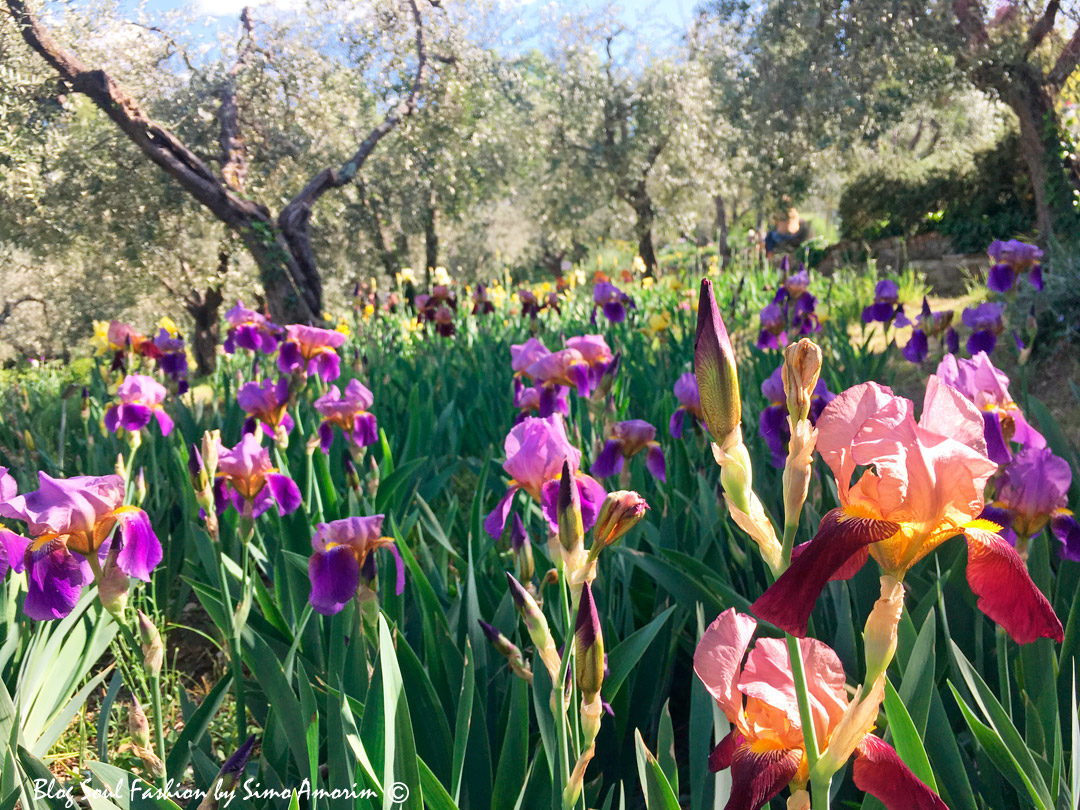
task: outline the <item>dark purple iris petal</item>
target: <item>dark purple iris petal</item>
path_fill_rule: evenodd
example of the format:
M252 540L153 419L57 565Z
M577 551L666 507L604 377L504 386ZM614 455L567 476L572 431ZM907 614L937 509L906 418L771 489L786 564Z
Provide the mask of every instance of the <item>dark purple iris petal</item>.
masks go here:
M987 446L987 456L997 464L1008 464L1012 459L1012 454L1004 436L999 415L996 411L983 411L984 435Z
M919 364L925 360L929 351L928 340L926 334L920 329L915 329L910 339L903 349L902 352L903 357L913 363Z
M603 311L608 320L614 323L620 323L624 321L626 316L626 309L622 302L618 301L609 301L603 305Z
M28 579L28 592L23 605L23 612L34 620L50 620L63 618L70 613L78 601L84 585L89 579L88 564L82 559L72 554L62 542L52 541L37 551L28 553L31 559L27 561Z
M360 569L355 555L351 548L343 545L333 548L326 552L313 554L309 561L309 579L311 584L310 603L316 611L325 615L337 614L356 594L360 579Z
M595 475L602 478L610 476L620 472L623 467L622 443L617 440L609 439L591 467L591 472Z
M992 291L1000 293L1006 293L1013 287L1015 280L1015 273L1012 267L1008 264L995 264L990 269L988 275L988 288Z
M969 336L966 345L968 353L973 356L982 351L991 354L996 345L996 336L993 331L987 330L982 330L976 332Z

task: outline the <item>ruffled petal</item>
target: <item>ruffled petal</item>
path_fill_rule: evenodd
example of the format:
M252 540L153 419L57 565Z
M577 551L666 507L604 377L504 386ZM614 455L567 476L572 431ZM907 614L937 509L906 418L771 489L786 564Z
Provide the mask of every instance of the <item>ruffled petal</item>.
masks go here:
M34 620L50 620L63 618L70 613L80 598L83 586L89 578L86 562L72 554L61 542L54 541L35 552L27 563L28 592L23 605L23 612Z
M706 629L695 651L693 662L695 673L729 720L733 722L742 715L743 698L737 687L737 681L742 669L742 663L758 623L749 615L736 612L734 608L729 608L718 616ZM719 768L728 767L723 763Z
M853 766L853 779L858 788L883 802L888 810L949 810L941 798L915 775L904 763L894 749L878 737L867 735L858 745Z
M122 507L116 515L120 528L120 538L122 547L117 557L117 564L122 571L128 575L144 581L149 581L152 570L161 562L163 555L161 545L152 528L147 514L140 509Z
M774 749L756 753L748 744L737 747L731 760L731 775L732 783L730 797L724 810L759 810L783 789L796 776L802 757L802 751L797 749Z
M857 552L873 543L886 539L896 533L900 527L895 522L855 516L838 507L825 515L813 540L784 573L750 607L756 615L795 636L805 637L809 618L818 597L828 581Z
M301 496L296 483L288 476L278 473L271 473L266 475L266 484L262 492L269 491L269 495L277 505L279 516L283 516L294 511L300 506Z
M309 579L311 584L310 603L316 611L325 615L337 614L356 594L360 579L360 568L355 555L348 546L338 546L326 552L316 552L309 558Z
M1003 627L1018 644L1026 644L1042 637L1050 638L1060 643L1063 639L1063 628L1050 603L1035 585L1018 553L998 535L983 529L968 528L965 532L968 544L967 578L972 590L978 597L977 607Z

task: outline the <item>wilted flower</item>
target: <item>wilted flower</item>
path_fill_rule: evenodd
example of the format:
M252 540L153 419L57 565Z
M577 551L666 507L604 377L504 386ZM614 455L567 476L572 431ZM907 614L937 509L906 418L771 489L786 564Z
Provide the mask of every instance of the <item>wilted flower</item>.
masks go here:
M162 559L161 547L145 512L135 507L123 505L125 486L121 476L82 476L57 480L39 471L39 489L24 495L13 495L0 502L0 515L26 522L30 538L25 538L10 532L0 534L8 564L18 573L27 571L28 591L23 610L30 617L38 620L61 618L69 614L79 599L83 586L95 577L106 576L115 567L128 576L148 581L152 570ZM11 487L0 483L0 492ZM100 563L106 557L105 570Z
M289 400L289 380L283 377L276 382L267 379L262 382L245 382L240 388L237 395L238 404L249 416L244 425L243 433L253 433L256 429L257 423L261 423L263 431L273 439L278 439L278 433L289 434L295 423L287 411Z
M354 517L318 524L312 540L313 552L309 561L309 577L311 585L310 602L315 610L325 615L332 615L341 611L348 602L358 595L362 598L374 597L371 588L377 574L373 550L383 547L387 548L395 558L397 570L395 593L399 595L403 592L405 579L403 562L392 538L382 536L383 514L365 517Z
M989 457L999 464L1008 463L1012 456L1008 442L1015 442L1025 447L1039 448L1047 446L1045 438L1029 424L1008 391L1009 380L1007 375L995 367L986 352L978 352L970 359L957 358L952 354L945 355L935 372L942 381L958 390L980 410L984 421L984 436Z
M593 295L594 303L591 319L595 324L596 308L601 308L606 318L613 323L620 323L625 320L627 307L634 308L634 302L630 296L608 281L602 281L594 285Z
M983 487L998 466L987 457L981 413L959 392L932 375L927 385L922 416L916 424L912 402L875 383L862 383L843 393L828 405L817 422L818 450L835 475L841 506L825 515L815 537L776 582L752 606L758 616L795 635L804 636L812 606L829 579L851 577L871 554L885 573L900 582L912 566L951 537L964 535L968 544L967 579L978 598L978 607L1007 630L1019 644L1043 637L1062 639L1062 627L1048 601L1035 586L1014 549L995 533L997 526L976 520L984 505ZM857 467L864 470L853 484Z
M556 414L546 418L529 417L513 427L503 443L506 456L503 468L511 477L510 485L496 507L485 519L484 528L492 538L497 539L501 536L510 513L513 497L518 489L523 489L542 505L552 531L557 531L558 525L555 513L555 500L564 461L569 464L580 495L582 516L586 529L593 525L605 494L603 487L592 478L579 471L581 452L569 442L561 416Z
M326 382L332 382L340 375L340 360L335 350L344 344L346 336L339 331L294 324L286 328L286 340L281 344L278 359L278 367L282 374L300 373L304 375L316 374Z
M238 300L236 305L225 313L225 320L229 327L224 344L225 353L233 354L238 347L271 355L276 349L284 330L261 314L244 306L243 302Z
M215 494L219 513L223 512L229 500L242 515L256 519L273 504L277 505L279 515L283 516L295 510L301 503L300 493L294 481L288 476L277 471L271 463L269 449L262 447L260 440L255 433L245 434L234 448L226 448L219 444L217 481Z
M148 424L152 418L156 419L163 436L167 436L174 427L173 421L164 410L163 403L167 394L165 387L152 378L142 375L127 375L116 391L121 403L110 406L104 417L105 428L114 433L119 427L132 432L139 431Z
M372 444L378 439L378 430L376 417L367 410L373 403L374 398L372 392L357 379L352 379L345 388L344 397L336 385L331 385L329 391L314 402L314 408L323 418L318 430L323 452L328 452L333 440L333 426L337 426L343 431L350 442L358 448L362 448Z
M995 302L986 302L973 307L964 308L962 315L962 323L974 332L969 337L966 344L967 351L973 356L980 352L992 353L996 345L997 337L1004 329L1003 314L1005 305Z
M613 424L609 431L609 436L602 450L594 462L590 471L601 478L617 474L623 468L624 460L632 457L643 450L646 450L646 465L650 473L661 481L665 481L665 459L659 443L655 441L656 428L644 420L627 420Z
M1040 262L1044 252L1036 246L1016 240L1001 241L996 239L988 248L988 255L994 263L988 274L988 286L990 290L1004 294L1013 288L1017 275L1027 273L1028 280L1036 290L1043 290L1042 269Z
M757 626L754 619L731 608L720 614L707 628L694 654L694 671L734 727L709 756L709 769L715 771L731 768L731 791L728 808L760 810L789 783L794 791L804 790L810 777L810 766L804 746L802 724L786 642L772 638L761 638L746 655ZM854 753L853 775L856 786L883 801L889 810L946 810L942 800L913 774L889 745L870 733L876 720L883 687L880 681L865 695L848 696L844 669L834 650L816 639L801 639L799 643L813 720L813 728L822 762L839 767Z

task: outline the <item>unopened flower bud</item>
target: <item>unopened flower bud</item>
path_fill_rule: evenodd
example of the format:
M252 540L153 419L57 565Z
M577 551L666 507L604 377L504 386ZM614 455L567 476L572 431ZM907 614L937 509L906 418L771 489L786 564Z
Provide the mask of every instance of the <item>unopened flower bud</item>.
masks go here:
M873 683L887 668L895 654L898 638L898 628L904 605L904 591L902 583L893 576L887 574L880 577L881 592L868 617L864 632L864 643L866 666L866 682Z
M358 492L361 485L360 477L356 466L352 459L351 455L346 450L342 455L345 474L346 482L350 489Z
M694 367L705 422L711 435L718 441L722 440L741 423L741 399L733 348L714 296L711 281L703 278L699 297Z
M140 467L136 475L135 482L135 494L136 498L135 505L139 506L144 502L148 492L144 468Z
M787 801L786 810L811 810L811 805L809 793L804 789L797 789L789 797Z
M148 719L137 698L132 694L132 702L128 712L128 729L134 745L140 748L148 748L150 744L150 731Z
M209 480L204 462L198 447L195 443L192 443L189 453L188 460L188 468L190 481L194 490L197 494L201 493L209 487Z
M822 364L822 351L812 340L804 338L786 347L782 369L783 381L789 415L793 421L802 421L808 419L812 394L817 384Z
M567 461L564 461L562 473L559 483L557 506L557 519L560 544L565 551L570 552L583 548L584 536L583 521L581 511L580 496L576 481Z
M583 701L590 703L596 699L599 694L604 678L604 644L600 622L590 583L585 583L581 592L575 624L575 679Z
M225 797L229 797L239 784L242 776L255 744L255 736L251 735L236 752L227 759L200 803L197 810L217 810Z
M519 576L522 581L527 582L531 580L535 570L532 548L532 544L524 525L519 515L514 513L511 531L511 547L518 564Z
M506 573L511 595L515 605L524 622L528 633L541 659L554 682L560 669L561 660L551 635L547 621L534 598L511 574Z
M138 610L139 637L144 658L144 666L147 672L153 677L157 677L160 673L164 658L164 646L159 631L147 615Z
M602 504L593 533L594 540L589 554L593 557L595 552L616 542L636 525L644 516L649 504L636 492L623 490L609 493Z
M220 431L215 429L204 433L202 440L202 448L201 455L208 480L212 483L216 476L218 467L219 451L221 446Z
M512 671L519 676L531 682L532 676L524 660L521 650L515 645L494 626L482 620L478 620L485 636L499 654L506 658Z
M129 577L116 565L107 565L102 574L97 580L98 596L106 610L120 622L128 601Z
M123 478L125 478L126 467L123 456L122 454L118 453L114 468L114 474Z
M136 753L140 759L149 776L155 780L162 779L165 775L165 766L162 760L148 747L136 747Z

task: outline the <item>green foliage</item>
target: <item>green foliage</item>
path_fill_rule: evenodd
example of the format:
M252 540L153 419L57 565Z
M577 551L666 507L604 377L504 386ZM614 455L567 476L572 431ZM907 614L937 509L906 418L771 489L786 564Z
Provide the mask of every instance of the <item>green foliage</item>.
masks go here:
M945 167L915 163L896 169L885 167L852 178L840 199L838 209L842 222L841 236L846 239L871 241L891 236L908 237L933 230L949 236L954 249L959 252L981 252L992 240L1030 231L1034 222L1034 205L1027 172L1019 150L1019 139L1015 135L1004 138L994 147L974 155L972 168Z

